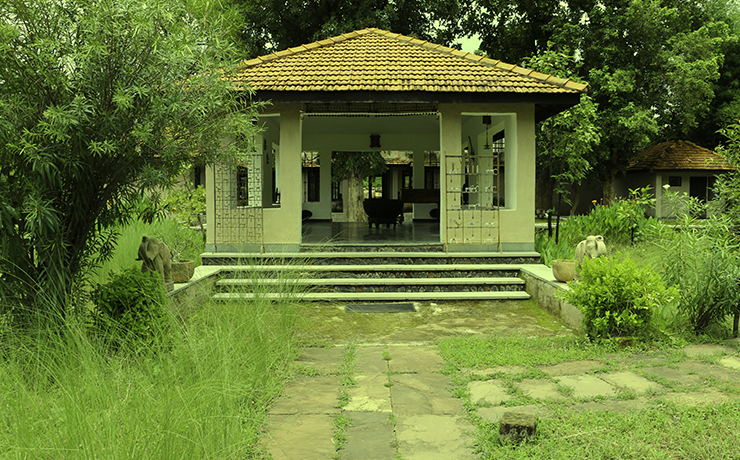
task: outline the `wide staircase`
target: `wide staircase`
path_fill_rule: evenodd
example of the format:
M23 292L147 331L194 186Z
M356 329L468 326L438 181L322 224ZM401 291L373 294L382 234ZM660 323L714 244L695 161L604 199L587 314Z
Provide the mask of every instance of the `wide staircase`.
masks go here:
M534 252L512 253L444 253L442 245L345 245L319 246L303 245L299 253L219 253L202 255L202 264L221 266L221 276L216 285L214 299L222 301L251 299L257 296L279 298L288 292L307 301L344 302L380 302L452 300L520 300L529 298L524 281L518 277L521 264L539 264L539 254Z

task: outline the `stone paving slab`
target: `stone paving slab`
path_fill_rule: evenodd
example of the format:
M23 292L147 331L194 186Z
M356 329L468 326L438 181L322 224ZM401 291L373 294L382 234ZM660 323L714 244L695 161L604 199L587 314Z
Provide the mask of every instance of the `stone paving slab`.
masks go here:
M347 392L351 398L350 403L342 410L353 412L384 412L388 413L392 411L391 402L391 395L390 388L386 386L388 379L387 373L375 373L373 374L361 374L355 376L356 386L347 389Z
M702 383L706 380L696 375L689 374L681 370L665 366L658 366L654 367L650 367L642 368L641 371L649 374L653 374L658 377L666 380L670 382L678 384L682 386L694 386Z
M507 388L500 382L488 380L490 381L472 381L467 384L471 395L470 401L474 404L485 403L493 405L497 405L512 398L507 392Z
M386 347L357 347L355 354L355 373L360 374L367 373L388 372L388 361L383 358L383 352Z
M337 376L330 376L308 377L300 376L286 384L283 392L285 396L281 397L268 412L273 415L318 414L334 414L340 412L336 407L340 391L339 380Z
M642 376L632 371L619 371L615 372L611 372L599 375L599 378L613 385L640 393L651 390L658 391L664 390L665 387Z
M343 347L336 347L334 348L305 348L297 360L295 364L309 369L313 369L323 374L335 374L339 372L339 364L343 361L345 351Z
M538 366L539 369L552 376L557 376L575 374L588 372L603 365L599 361L587 360L581 361L570 361L548 366Z
M352 426L346 429L347 442L340 452L341 460L367 460L392 459L396 457L396 450L393 445L395 439L394 428L389 421L389 414L385 413L351 412L344 412L352 420Z
M480 369L473 369L469 371L469 374L484 377L489 376L501 373L510 374L519 374L529 369L523 366L498 366L494 367Z
M542 379L525 379L520 382L516 383L516 386L526 394L533 398L546 400L561 399L565 397L558 391L557 385L551 381Z
M602 396L612 396L616 395L615 387L610 384L593 375L565 375L556 378L560 385L571 387L573 388L573 397L580 398L586 398Z
M403 460L468 460L478 458L472 451L471 447L474 440L465 432L475 429L461 415L456 417L426 414L397 416L396 435L398 443L398 451Z
M697 344L695 345L689 345L683 348L684 353L689 357L696 357L704 355L727 354L731 354L736 350L732 348L727 346L712 344Z
M332 440L334 427L332 417L327 415L273 415L268 417L269 439L266 443L266 447L274 460L288 460L303 459L310 460L319 459L324 460L331 459L335 451L335 447Z
M462 400L451 396L447 388L450 379L442 374L430 373L422 374L395 374L390 376L393 384L390 388L393 408L393 413L406 415L417 414L446 415L457 414L462 411Z
M706 404L717 404L725 402L729 400L729 396L713 388L708 388L700 391L671 393L661 396L664 400L672 403L690 406L696 406Z
M740 361L737 357L731 356L732 357L728 357L722 358L719 362L719 364L725 367L732 368L730 369L740 370Z
M630 410L641 410L646 409L649 405L650 399L643 397L627 400L612 400L598 401L576 402L571 405L566 407L565 410L572 413L579 413L585 411L599 411L622 412L626 412Z
M387 348L391 359L388 362L389 370L393 372L412 373L418 373L423 372L427 373L441 371L444 365L444 361L439 355L436 349L429 347L392 346Z
M678 364L679 368L687 372L692 372L703 376L707 376L721 381L732 382L740 382L740 372L716 365L709 364L698 361L685 361Z

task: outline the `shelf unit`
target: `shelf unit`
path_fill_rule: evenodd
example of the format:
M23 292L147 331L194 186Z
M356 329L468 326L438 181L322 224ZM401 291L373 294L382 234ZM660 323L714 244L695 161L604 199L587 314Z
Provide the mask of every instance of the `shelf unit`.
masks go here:
M456 245L495 247L500 251L500 192L501 152L493 150L488 155L448 155L445 159L446 206L447 216L444 224L447 230L447 244Z

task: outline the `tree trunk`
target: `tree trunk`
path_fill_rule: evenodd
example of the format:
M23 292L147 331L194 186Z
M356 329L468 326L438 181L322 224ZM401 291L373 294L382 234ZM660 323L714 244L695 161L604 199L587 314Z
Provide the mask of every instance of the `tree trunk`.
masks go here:
M364 197L363 182L362 177L354 173L348 178L348 195L345 202L346 208L347 222L363 222L367 221L363 206Z
M617 171L614 169L610 169L607 173L605 179L603 183L603 204L607 205L611 203L614 199L614 181Z
M619 170L616 166L618 155L616 151L612 151L603 182L603 205L609 205L613 201L615 196L614 189L614 180Z
M576 211L580 201L580 193L578 185L574 185L573 190L573 195L574 197L572 203L571 209L569 215L572 216L576 214Z

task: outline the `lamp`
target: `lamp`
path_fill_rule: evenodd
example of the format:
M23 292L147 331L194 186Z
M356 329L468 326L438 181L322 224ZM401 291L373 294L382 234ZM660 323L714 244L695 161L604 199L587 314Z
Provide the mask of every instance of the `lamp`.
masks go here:
M379 148L381 147L380 142L380 135L378 134L371 134L370 137L370 148Z

